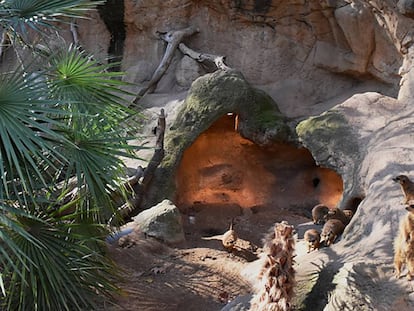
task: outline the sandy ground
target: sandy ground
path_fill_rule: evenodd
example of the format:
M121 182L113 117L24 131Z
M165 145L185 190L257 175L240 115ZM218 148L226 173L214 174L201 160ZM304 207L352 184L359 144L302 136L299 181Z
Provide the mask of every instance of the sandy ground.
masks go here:
M109 246L110 254L121 270L122 280L119 285L122 290L122 296L115 300L112 305L106 304L102 309L111 311L128 310L134 310L159 311L164 310L173 311L202 311L219 310L236 297L250 293L252 288L249 283L241 274L249 274L254 276L255 271L249 271L255 265L251 263L256 259L261 247L261 240L275 222L285 220L297 227L297 236L296 252L298 256L307 251L302 240L304 230L311 226L308 218L288 212L267 210L257 211L241 211L236 209L214 208L207 207L198 211L195 224L187 221L187 216L183 214L186 242L180 245L168 246L150 238L136 237L133 244L123 248L116 244ZM240 238L235 252L231 253L224 250L219 239L220 235L227 230L232 218Z

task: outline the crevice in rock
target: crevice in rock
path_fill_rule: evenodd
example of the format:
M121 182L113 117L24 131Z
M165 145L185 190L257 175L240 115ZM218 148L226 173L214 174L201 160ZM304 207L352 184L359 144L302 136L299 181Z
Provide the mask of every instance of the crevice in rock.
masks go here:
M126 37L126 30L124 22L124 0L107 0L104 5L99 5L98 8L99 13L107 28L110 33L111 38L110 43L108 49L108 63L119 63L113 66L112 69L114 71L120 71L121 67L120 63L122 61L124 49L124 44Z
M233 6L237 9L243 12L249 12L259 13L263 14L268 12L272 4L272 0L252 0L248 1L244 0L234 0L233 2Z
M360 203L361 203L364 198L360 197L353 197L349 198L344 207L344 209L350 210L354 213L356 212L358 208Z

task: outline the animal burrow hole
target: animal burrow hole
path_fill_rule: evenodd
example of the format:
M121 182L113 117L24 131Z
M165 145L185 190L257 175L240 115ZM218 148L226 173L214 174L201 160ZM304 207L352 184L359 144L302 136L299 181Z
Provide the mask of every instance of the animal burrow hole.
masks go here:
M277 221L286 220L294 224L310 221L312 208L320 202L332 208L340 201L343 191L342 177L330 169L317 166L311 154L306 148L302 148L286 143L276 143L267 147L262 147L243 137L237 132L237 116L231 113L221 117L199 136L184 152L175 176L176 192L175 203L187 218L188 231L192 224L201 235L218 234L227 228L231 219L235 219L236 226L250 234L250 238L258 242L266 230Z

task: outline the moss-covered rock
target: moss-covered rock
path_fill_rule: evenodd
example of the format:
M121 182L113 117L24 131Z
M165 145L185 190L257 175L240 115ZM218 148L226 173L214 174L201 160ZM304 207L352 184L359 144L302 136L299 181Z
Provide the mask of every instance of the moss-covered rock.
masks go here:
M292 140L293 133L288 126L287 120L281 113L277 105L269 95L251 86L239 71L229 70L231 71L218 71L203 76L194 81L186 99L174 122L167 133L165 139L166 154L156 174L154 182L157 186L156 189L152 189L147 200L147 206L154 204L167 197L173 199L175 189L173 177L184 151L195 141L197 137L211 126L217 120L228 113L233 113L237 115L239 133L244 137L260 145L266 145L275 142Z
M286 122L286 118L282 115L277 105L269 95L262 91L254 88L245 80L241 73L234 71L217 71L211 74L205 75L196 80L193 84L182 108L175 122L167 139L173 140L174 145L183 138L176 139L182 134L192 142L198 135L204 131L219 118L227 113L236 113L239 117L239 130L241 135L258 143L266 144L275 141L285 141L289 139L291 132Z
M321 165L332 168L336 170L346 166L347 162L360 157L361 155L358 146L358 141L356 133L343 115L338 111L332 110L324 113L319 116L308 118L297 125L296 130L299 139L305 147L309 149L317 162Z

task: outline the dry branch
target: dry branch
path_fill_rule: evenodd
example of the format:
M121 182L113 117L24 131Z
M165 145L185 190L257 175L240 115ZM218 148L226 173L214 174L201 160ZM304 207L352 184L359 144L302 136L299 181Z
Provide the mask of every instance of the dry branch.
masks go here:
M128 180L126 185L133 189L134 195L131 200L119 208L120 216L124 218L136 216L140 210L141 204L158 167L164 157L164 137L166 125L166 118L164 109L161 109L156 130L156 141L154 153L146 168L139 167L136 174ZM140 180L142 176L142 182Z
M0 27L0 62L1 62L4 51L4 49L6 45L7 38L7 34L6 30Z
M163 41L167 42L167 46L164 54L159 65L153 74L152 77L147 86L140 90L140 91L136 97L133 101L134 104L138 104L139 99L145 95L146 93L151 92L156 88L157 84L168 68L173 58L174 53L178 46L184 38L200 31L196 28L191 26L186 29L166 32L167 33L158 32L159 36Z
M224 61L225 61L225 56L216 55L212 54L200 53L193 50L188 47L183 43L180 43L178 47L180 51L184 54L197 61L201 63L206 61L214 63L217 68L221 70L227 70L232 69L226 65Z
M70 24L70 32L71 30L74 45L77 46L79 45L79 37L77 29L78 26L77 25L76 20L73 19Z
M129 178L128 179L126 183L125 182L124 187L130 190L133 190L133 188L140 180L143 176L144 174L144 169L142 166L138 166L135 174Z
M156 142L154 154L149 163L148 167L145 169L143 177L142 185L146 188L151 181L154 175L156 169L159 165L164 157L164 137L166 124L165 115L164 109L161 109L156 130Z

